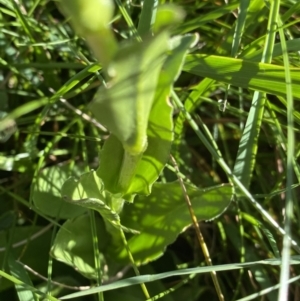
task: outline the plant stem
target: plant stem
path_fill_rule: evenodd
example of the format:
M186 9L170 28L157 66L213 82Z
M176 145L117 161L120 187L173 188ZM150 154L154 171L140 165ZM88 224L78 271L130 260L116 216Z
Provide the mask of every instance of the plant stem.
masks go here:
M142 157L143 153L142 153L138 155L133 155L129 153L129 152L125 150L124 153L122 165L118 182L117 186L120 188L120 191L126 192L136 172L137 167L139 162Z
M179 182L182 189L185 200L186 200L187 206L189 210L192 221L200 247L201 248L205 258L206 263L208 266L212 266L212 261L206 244L202 234L199 227L197 218L196 217L189 197L186 188L182 179L179 175L180 172L177 164L176 161L172 155L170 155L171 160L176 171ZM216 272L214 271L210 272L217 294L220 301L224 301L225 300L220 287Z
M127 242L124 232L121 228L121 224L120 226L120 231L121 237L123 241L125 247L128 254L129 259L131 263L135 273L138 276L140 276L140 273L135 263L134 259ZM150 296L145 284L146 283L141 283L141 287L146 298L146 299L150 299Z

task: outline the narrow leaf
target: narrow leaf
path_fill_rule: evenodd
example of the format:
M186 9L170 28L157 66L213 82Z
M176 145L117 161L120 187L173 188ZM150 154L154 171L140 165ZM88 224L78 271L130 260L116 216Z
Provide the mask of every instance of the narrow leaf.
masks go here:
M277 266L281 264L281 259L275 259L270 259L244 263L237 263L225 264L221 265L190 268L161 273L159 274L138 276L125 279L109 284L94 288L89 289L82 292L79 292L64 296L59 299L63 300L70 299L106 291L111 290L115 290L120 288L159 280L164 279L170 277L188 275L195 273L198 274L215 272L222 271L238 270L241 269L259 265L268 265ZM291 265L300 265L300 260L299 256L292 256Z
M210 78L236 86L273 94L286 97L285 71L284 67L264 63L260 63L244 60L212 55L194 54L187 56L185 64L183 68L186 71L196 75ZM290 68L292 82L293 96L298 99L300 99L300 68Z
M24 285L16 284L15 285L16 290L20 301L35 301L39 300L33 289L30 289L30 285L33 288L33 285L31 280L27 272L21 264L16 261L12 252L10 252L8 258L9 267L11 272L11 275L19 279L24 283L25 283L29 286L25 288Z

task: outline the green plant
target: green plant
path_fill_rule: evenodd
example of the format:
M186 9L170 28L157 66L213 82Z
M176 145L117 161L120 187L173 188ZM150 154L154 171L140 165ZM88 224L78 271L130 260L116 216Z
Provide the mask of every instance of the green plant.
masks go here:
M198 300L202 299L249 300L267 295L268 300L277 300L275 289L280 289L278 300L285 301L288 284L297 280L299 247L297 241L299 222L293 215L298 213L297 184L293 184L293 172L299 180L297 135L299 118L297 100L300 94L297 26L300 5L296 1L244 1L222 4L217 1L174 1L174 5L162 5L165 1L114 1L93 1L65 0L58 2L24 0L20 1L0 0L1 32L0 86L1 140L0 166L2 173L0 191L2 195L0 225L1 300L13 292L8 290L14 282L19 300L46 298L53 300L57 297L108 300ZM83 285L96 287L70 295L70 289L81 289ZM123 273L127 272L126 279L108 284ZM290 296L297 295L297 286L291 285ZM282 235L284 239L282 258L280 252ZM283 212L281 204L286 199L287 208ZM285 218L285 227L281 226L282 214ZM234 186L236 199L231 203ZM294 250L290 261L290 244ZM207 278L205 273L210 273L213 281ZM55 4L60 4L61 16ZM294 275L290 280L288 270Z
M175 7L159 7L154 25L141 41L128 41L123 45L117 46L105 41L112 33L108 27L108 21L95 27L94 13L97 4L102 5L101 1L90 2L82 1L62 1L61 5L79 33L85 36L104 68L103 72L107 75L109 81L98 90L90 108L97 120L106 126L111 132L100 154L100 165L97 171L90 171L81 175L79 179L70 178L63 184L61 194L65 201L98 211L104 220L104 224L96 224L95 233L101 233L97 240L102 240L106 230L112 239L101 251L104 259L108 256L113 260L125 263L130 262L135 268L136 273L139 274L136 265L156 259L165 249L190 222L190 217L180 208L184 207L183 194L178 183L155 184L163 168L168 161L173 138L172 107L167 100L174 82L180 73L183 60L189 47L197 43L197 35L191 35L170 37L170 26L180 20L182 13ZM90 224L90 220L77 217L72 221L68 220L59 231L53 245L52 254L55 258L74 267L84 275L95 278L101 283L102 272L96 270L101 267L101 262L94 267L92 258L97 254L92 252L89 241L90 236L78 238L78 227L83 228ZM222 186L204 191L191 186L189 193L198 218L205 220L211 219L220 214L228 205L231 199L231 186ZM36 184L33 199L37 207L45 214L49 214L39 194L39 190L45 191L42 177ZM106 16L110 15L112 3L105 2L105 6L97 8ZM111 53L111 47L116 49L110 59L101 53ZM125 238L124 231L134 234L131 238ZM129 201L133 204L123 209L125 201ZM146 298L150 297L144 285L143 288ZM173 226L169 230L169 224L173 221L178 221ZM150 34L152 30L156 32L154 36ZM72 208L67 208L67 212L71 212ZM166 14L169 18L166 24ZM63 211L57 210L58 214ZM139 199L135 200L137 194Z

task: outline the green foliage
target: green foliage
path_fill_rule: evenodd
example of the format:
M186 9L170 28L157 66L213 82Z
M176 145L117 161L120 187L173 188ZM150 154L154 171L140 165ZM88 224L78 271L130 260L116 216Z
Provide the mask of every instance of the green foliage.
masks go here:
M152 193L148 196L139 196L133 204L125 206L121 216L122 223L124 226L138 230L140 234L131 236L128 240L129 247L137 264L144 264L161 256L168 245L175 241L177 237L185 228L191 224L191 218L185 204L183 194L180 186L178 182L171 183L158 183L153 186ZM191 202L198 220L211 220L223 213L230 203L232 194L232 187L229 185L225 186L211 187L205 191L192 186L186 185ZM110 250L110 254L116 261L127 261L126 254L123 248L114 248Z
M117 49L117 44L109 25L113 16L114 10L114 2L110 0L101 1L95 0L84 1L86 0L61 0L56 2L61 10L71 22L75 30L81 35L85 37L89 45L94 52L95 55L102 64L107 65L114 56Z
M93 238L90 225L90 217L87 215L82 215L76 218L67 220L57 234L52 248L51 253L54 258L71 266L88 278L96 278L96 271L94 265L93 242ZM103 221L98 217L96 221L97 233L100 237L98 247L101 254L106 248L109 241L109 236L105 229ZM103 261L103 254L101 259Z
M232 58L226 57L210 56L199 54L201 55L189 55L184 66L184 70L200 76L204 75L209 78L231 84L237 85L243 88L248 88L252 90L260 91L281 96L285 96L285 69L280 66L276 66L269 64L253 62L246 60ZM294 96L299 99L300 97L300 81L299 68L291 68L292 84Z
M68 178L72 174L80 174L79 170L76 171L77 168L71 172L69 166L56 166L52 167L43 169L41 173L38 177L37 183L33 186L32 195L33 202L36 208L42 212L42 213L52 217L58 217L64 219L68 219L73 218L79 215L84 213L85 210L75 205L64 202L61 197L61 189L63 184Z
M286 301L298 297L292 283L299 279L299 235L299 206L297 200L300 178L298 137L300 85L299 42L297 25L300 9L299 1L235 1L222 5L217 1L176 1L161 5L166 1L74 0L46 1L14 1L0 0L0 144L0 300L64 299L101 300L237 300L263 299ZM84 287L90 289L77 293L71 293Z

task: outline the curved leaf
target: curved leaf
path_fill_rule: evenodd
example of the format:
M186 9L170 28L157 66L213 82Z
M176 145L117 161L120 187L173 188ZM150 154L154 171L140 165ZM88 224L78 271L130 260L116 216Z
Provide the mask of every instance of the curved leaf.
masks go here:
M96 271L94 267L94 261L93 240L89 215L83 215L74 219L66 221L57 233L53 246L51 250L51 254L55 259L75 268L80 273L89 278L96 278ZM105 226L102 219L98 218L96 221L98 240L99 252L104 251L109 240L109 235L106 231Z
M125 206L122 212L121 219L122 223L127 227L139 230L142 233L133 236L128 239L128 244L130 249L137 264L144 264L161 256L167 246L175 240L179 233L192 223L191 218L184 199L181 187L177 181L170 183L156 183L150 196L139 196L134 203ZM191 202L196 216L198 220L210 220L217 217L224 212L232 200L233 188L230 184L217 186L202 190L190 185L186 185ZM112 247L109 254L119 261L127 261L127 252L121 248L112 250Z
M122 229L127 232L138 233L137 231L133 230L123 227L120 223L120 218L117 212L112 208L116 208L116 210L121 211L123 204L124 200L120 198L111 196L111 195L103 190L103 185L101 179L97 177L95 170L86 173L82 174L78 180L73 177L69 178L63 185L61 192L63 199L68 202L85 208L95 210L99 212L103 218L116 228L118 229ZM113 229L108 228L108 232L109 231L114 233Z
M32 197L34 205L44 214L53 217L57 217L65 219L73 218L85 212L86 210L77 206L64 202L61 197L61 188L66 180L70 175L70 174L79 176L80 172L78 168L74 168L70 171L70 167L65 165L66 166L55 166L43 169L39 175L38 179L33 188L32 193Z
M190 47L194 46L198 42L198 37L197 33L192 35L176 36L169 40L169 46L172 51L165 62L159 78L154 103L150 113L147 132L148 138L148 146L144 154L137 167L135 176L129 188L126 193L127 195L136 194L142 194L147 195L151 193L151 188L153 184L158 178L161 172L168 160L173 139L173 107L169 103L168 98L173 84L180 74L184 60Z
M97 92L93 101L90 106L91 110L97 119L106 126L122 142L123 146L130 154L135 155L141 154L147 148L147 138L146 134L148 118L153 101L158 78L162 65L166 58L168 46L168 31L163 31L155 36L146 38L141 44L139 42L127 44L120 48L116 56L107 69L109 76L112 78L107 87L101 87Z
M77 179L75 177L71 177L65 181L62 187L61 192L62 197L71 200L74 202L84 199L89 198L103 198L102 191L103 193L103 185L101 179L97 177L96 172L92 170L92 171L84 173Z
M186 55L189 47L193 46L198 40L198 35L192 35L180 36L172 38L169 42L169 46L172 52L165 62L159 77L153 105L151 109L147 127L148 144L147 148L137 166L135 170L135 175L125 193L127 200L132 200L132 195L137 194L150 194L152 185L156 181L165 165L168 160L173 137L173 119L172 121L173 109L169 103L168 98L172 85L179 75ZM105 143L100 155L100 165L97 171L97 175L103 180L106 189L112 193L118 193L122 192L118 186L119 175L121 171L123 161L124 151L121 142L112 134ZM114 160L110 160L113 156Z

